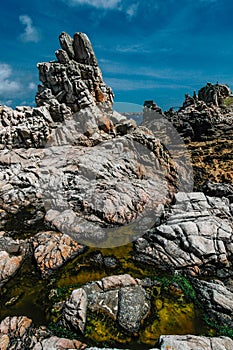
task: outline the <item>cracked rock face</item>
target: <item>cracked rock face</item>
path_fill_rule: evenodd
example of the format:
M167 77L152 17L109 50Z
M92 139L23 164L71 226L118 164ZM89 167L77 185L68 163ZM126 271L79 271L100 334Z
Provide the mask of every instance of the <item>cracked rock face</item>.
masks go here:
M159 343L158 347L152 350L165 350L169 349L174 350L194 350L192 349L199 350L231 350L233 345L233 340L229 338L225 337L218 337L220 338L212 337L214 338L206 337L200 337L192 335L187 335L181 336L177 335L164 335L159 338L158 344Z
M42 232L33 237L33 242L34 256L38 266L43 276L47 275L51 271L56 269L63 265L66 261L71 259L78 255L83 251L84 247L73 240L67 235L50 231L51 232Z
M159 226L140 239L136 242L137 260L174 270L180 270L188 272L192 275L218 275L223 277L232 276L232 270L233 255L232 244L232 236L233 232L232 223L232 213L230 209L230 205L227 199L223 199L211 197L207 197L202 193L194 192L196 193L179 193L175 195L176 202L171 208L167 215L165 223Z
M149 312L150 308L150 304L149 297L141 284L141 280L136 280L129 275L119 275L106 277L99 281L86 284L81 288L73 291L69 299L65 303L62 320L64 326L84 332L86 321L86 313L88 309L93 312L101 312L106 314L112 318L116 323L129 333L133 333L139 330L142 320L145 319Z
M32 325L32 320L26 317L19 316L19 317L13 316L15 317L7 317L1 322L0 327L0 349L3 350L48 350L71 349L75 349L84 350L86 347L86 345L77 340L71 340L63 338L59 338L55 336L51 336L50 332L44 327L36 328Z
M196 291L198 298L202 301L206 314L210 319L215 321L219 326L229 327L231 330L233 326L232 314L233 306L233 292L228 288L220 281L216 280L209 282L195 279L192 283Z
M60 41L61 49L55 52L58 60L46 63L39 63L38 67L40 75L39 77L43 85L39 86L38 92L36 96L36 101L38 106L46 105L54 118L63 119L63 112L77 112L80 110L99 103L104 110L112 110L113 94L111 89L105 85L91 44L86 34L80 33L75 33L72 39L68 34L63 32L59 37Z
M18 271L22 264L27 253L27 243L21 240L13 240L12 238L4 236L4 232L0 232L0 287L4 284Z

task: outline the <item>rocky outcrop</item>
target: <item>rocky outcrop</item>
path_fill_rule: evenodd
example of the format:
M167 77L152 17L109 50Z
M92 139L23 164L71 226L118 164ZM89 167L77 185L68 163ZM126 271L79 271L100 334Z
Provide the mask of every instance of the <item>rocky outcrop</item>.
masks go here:
M59 37L60 41L61 49L56 52L58 61L46 63L39 63L38 67L40 75L39 77L43 85L39 87L36 99L38 106L47 105L53 118L63 118L62 110L69 110L76 112L91 105L101 104L101 108L111 110L113 99L113 94L111 88L107 87L103 81L102 75L97 62L92 46L88 37L83 33L75 33L72 39L68 34L63 32Z
M200 190L205 181L210 180L214 182L224 182L233 183L232 169L233 163L232 164L233 124L233 109L232 105L233 99L231 91L226 85L216 84L214 85L210 84L200 89L198 96L195 93L193 98L187 94L183 106L177 111L171 109L165 113L167 119L176 129L184 140L191 155L194 172L195 188Z
M17 107L15 111L10 108L5 106L0 106L0 149L9 148L19 148L23 147L27 148L34 147L39 148L45 145L46 142L50 133L50 126L52 125L53 121L49 112L45 107L34 108L26 107Z
M4 284L18 271L22 264L26 256L28 249L27 243L21 240L13 240L12 238L5 236L4 232L0 232L0 288Z
M53 337L48 338L36 343L32 350L51 350L70 349L68 350L75 349L82 350L86 349L86 345L82 344L80 341L76 340L72 340L64 338L59 338L55 336L51 336Z
M174 271L179 270L187 272L193 275L212 275L224 277L231 276L233 259L232 242L233 235L232 214L228 199L221 199L214 197L205 197L203 193L193 192L195 193L179 193L175 195L175 202L167 213L165 222L151 231L143 237L138 240L135 245L137 253L135 258L139 261L151 264Z
M61 266L67 261L73 258L83 252L84 247L73 240L67 235L55 232L50 231L48 232L42 232L33 237L33 242L32 242L34 250L34 257L41 272L43 276L47 275L53 270L57 269Z
M71 340L63 338L59 338L51 335L49 331L45 327L35 328L33 325L32 320L26 317L21 316L17 317L16 316L12 317L8 317L3 320L0 325L0 346L1 350L43 350L75 349L84 350L86 347L86 345L77 340Z
M232 329L233 325L232 315L233 305L233 292L228 288L222 282L218 280L214 280L210 282L201 280L194 279L192 283L196 291L197 296L202 303L203 307L205 311L205 315L212 324L217 324L219 328L223 327L227 328Z
M233 344L233 340L229 338L225 337L218 337L220 338L212 337L214 338L206 337L200 337L192 335L164 335L159 338L158 344L156 348L151 350L164 350L168 349L177 350L194 350L192 349L199 350L218 350L216 349L228 350L232 349Z
M69 299L66 301L62 317L62 322L65 327L84 332L85 328L87 314L87 310L90 310L91 312L104 313L111 317L116 323L126 331L130 333L138 332L141 323L146 317L150 309L150 304L149 297L140 280L136 280L129 275L119 275L106 277L99 281L88 283L81 288L73 291Z

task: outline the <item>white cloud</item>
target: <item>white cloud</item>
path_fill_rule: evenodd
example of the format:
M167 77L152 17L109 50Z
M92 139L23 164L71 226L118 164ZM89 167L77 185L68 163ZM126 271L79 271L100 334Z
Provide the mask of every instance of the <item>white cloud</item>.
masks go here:
M22 15L18 17L20 18L19 19L22 24L25 25L25 29L23 33L20 35L20 39L24 42L33 42L37 43L40 39L38 30L34 26L31 18L27 15Z
M87 5L92 6L96 8L105 9L118 9L119 6L121 2L121 0L70 0L70 3L73 5Z
M3 97L10 97L10 95L20 90L20 84L16 81L10 78L12 74L12 69L9 64L4 63L0 63L0 93L2 96Z
M34 82L30 82L28 85L29 90L35 90L37 86Z
M130 19L131 18L133 17L137 14L139 3L135 3L133 4L129 7L126 9L126 12Z

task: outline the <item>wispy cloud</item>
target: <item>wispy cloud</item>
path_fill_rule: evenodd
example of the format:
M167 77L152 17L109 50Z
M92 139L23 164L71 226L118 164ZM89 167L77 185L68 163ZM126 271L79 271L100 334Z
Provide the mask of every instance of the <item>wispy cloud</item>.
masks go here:
M92 6L96 8L105 9L117 9L120 4L121 4L121 0L71 0L68 2L72 5L87 5Z
M24 42L32 42L36 43L39 42L40 38L40 37L39 33L37 29L33 24L32 19L27 15L22 15L18 17L20 21L25 27L24 32L20 35L20 39Z
M130 18L134 17L137 13L139 5L139 3L135 3L133 4L126 9L126 13L129 17Z
M128 5L126 1L120 0L68 0L68 4L74 6L80 5L84 5L93 7L97 9L112 10L116 10L118 11L126 14L129 20L135 16L137 15L139 4L138 2Z
M20 86L19 82L18 82L13 79L11 79L12 71L12 70L11 66L5 63L0 63L0 93L1 97L8 98L14 93L19 91L20 90Z

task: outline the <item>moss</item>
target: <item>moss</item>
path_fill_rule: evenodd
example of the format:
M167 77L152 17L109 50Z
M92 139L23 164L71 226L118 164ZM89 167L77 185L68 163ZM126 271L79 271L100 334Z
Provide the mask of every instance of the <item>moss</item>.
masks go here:
M146 320L141 332L140 333L140 341L146 344L154 345L161 334L188 334L186 333L196 334L196 319L195 304L187 299L185 297L184 293L178 288L174 289L170 288L172 280L174 284L174 278L163 277L159 279L161 283L161 287L156 287L156 292L152 292L151 307L151 316Z
M233 339L233 329L225 325L220 325L218 321L213 318L212 318L205 314L204 319L206 323L209 327L209 335L213 336L225 336L229 337Z
M132 339L131 337L121 330L113 320L108 316L103 313L98 312L88 312L87 316L87 320L85 332L85 337L93 341L98 344L102 344L104 342L109 345L118 343L123 344L129 343Z
M232 105L233 105L233 97L229 96L230 97L225 98L223 104L223 105L228 107Z
M52 334L58 337L70 339L77 339L78 336L77 333L70 331L70 330L59 325L59 323L51 323L48 325L48 329L52 332Z

